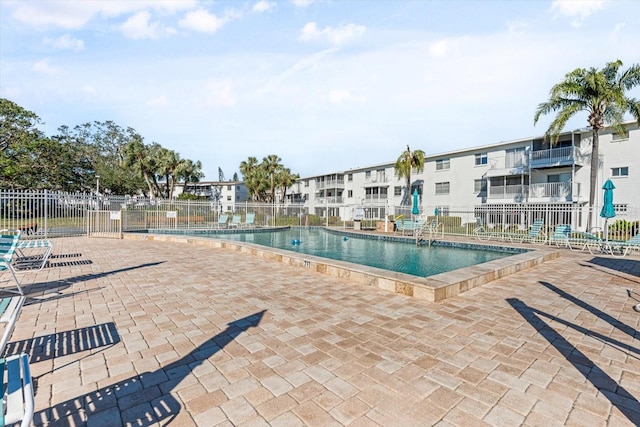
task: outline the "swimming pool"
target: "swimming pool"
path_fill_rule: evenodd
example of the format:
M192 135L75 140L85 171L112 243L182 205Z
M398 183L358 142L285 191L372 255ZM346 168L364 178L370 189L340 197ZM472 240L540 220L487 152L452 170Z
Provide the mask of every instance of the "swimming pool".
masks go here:
M218 233L207 235L207 237L238 241L292 251L299 253L364 265L421 277L426 277L506 257L514 254L493 250L484 250L442 246L416 246L412 239L400 239L396 241L361 238L355 233L343 233L317 228L292 228L265 232Z
M210 230L150 229L143 233L123 233L123 239L142 239L152 241L182 243L231 250L265 259L307 269L379 289L433 302L441 301L506 276L556 258L560 255L557 249L538 247L530 249L504 247L500 245L462 241L436 241L433 245L454 247L458 250L448 257L458 258L462 249L481 249L481 254L474 254L476 264L427 276L420 276L372 266L377 264L391 253L398 252L404 258L399 264L421 264L432 265L441 263L433 261L438 256L427 247L415 247L414 239L387 235L353 232L345 230L320 228L300 229L296 227L291 229L269 229L261 228L253 230ZM315 255L304 253L313 246L310 236L316 232L320 241L331 241L347 254L364 259L367 264L328 258L326 254ZM432 262L426 262L421 258L417 258L419 253L432 255ZM492 260L481 262L479 255L498 256ZM268 244L258 244L259 240ZM392 242L395 246L386 246Z

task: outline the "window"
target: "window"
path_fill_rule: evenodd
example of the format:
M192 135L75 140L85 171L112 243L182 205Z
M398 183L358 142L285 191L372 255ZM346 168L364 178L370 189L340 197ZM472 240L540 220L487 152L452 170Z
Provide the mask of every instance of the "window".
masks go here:
M487 155L487 153L480 153L475 155L475 164L476 166L481 165L486 165L488 160Z
M628 140L629 138L629 131L625 131L624 133L613 133L612 136L612 141Z
M371 171L365 171L365 179L370 179L371 175Z
M445 170L450 169L450 159L446 158L448 159L444 159L436 160L436 170Z
M627 167L618 167L616 168L612 168L611 171L611 176L613 177L628 176L629 174L629 168Z
M354 174L350 173L348 175L348 182L352 182L353 180L353 175Z
M230 185L228 185L227 188L228 191L231 191L232 190L232 186Z
M305 187L309 187L309 180L305 180L304 182L305 186L304 184Z
M348 198L352 198L353 196L353 190L348 190L347 196Z
M435 186L435 193L436 195L449 194L450 190L450 183L448 182L442 182L440 183L436 183Z
M395 186L394 189L394 196L401 196L402 194L402 187L398 186Z
M486 179L475 179L474 182L474 193L486 192L487 183Z
M231 201L231 196L229 196L231 195L227 196L227 201Z

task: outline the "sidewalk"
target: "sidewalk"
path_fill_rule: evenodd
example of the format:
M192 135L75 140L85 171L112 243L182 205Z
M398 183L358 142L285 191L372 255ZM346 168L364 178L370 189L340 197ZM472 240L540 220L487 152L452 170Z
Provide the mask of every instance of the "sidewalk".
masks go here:
M564 252L560 257L438 303L429 303L234 251L180 243L134 240L91 239L82 237L56 239L50 268L20 274L28 298L6 352L29 352L36 385L36 424L62 426L170 425L175 426L331 426L470 426L559 425L620 426L640 424L640 315L631 308L640 301L640 256L619 259Z

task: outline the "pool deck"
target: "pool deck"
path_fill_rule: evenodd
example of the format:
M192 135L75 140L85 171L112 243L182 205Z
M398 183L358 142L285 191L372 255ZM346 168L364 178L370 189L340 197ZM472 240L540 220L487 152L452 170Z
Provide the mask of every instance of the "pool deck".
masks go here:
M531 425L630 426L640 424L640 314L632 309L640 300L640 257L637 253L622 259L558 250L559 256L435 303L368 286L348 277L338 277L230 249L178 242L137 239L117 240L79 237L56 239L50 266L40 271L19 273L28 299L5 353L28 352L36 386L35 425L109 427L124 425L165 426L378 426L500 426Z

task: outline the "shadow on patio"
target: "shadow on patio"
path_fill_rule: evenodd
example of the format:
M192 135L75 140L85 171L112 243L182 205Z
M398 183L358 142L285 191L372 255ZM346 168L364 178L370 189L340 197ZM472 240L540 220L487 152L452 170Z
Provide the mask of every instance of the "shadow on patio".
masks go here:
M83 425L89 420L90 425L113 427L123 425L148 426L158 424L169 425L181 410L181 404L172 396L171 391L187 377L196 367L221 350L238 336L252 327L258 326L266 310L264 310L229 323L227 328L205 342L180 359L155 371L140 374L90 393L79 396L38 412L34 416L34 424L39 425L53 424L58 425Z

